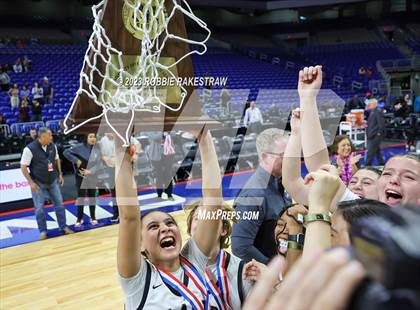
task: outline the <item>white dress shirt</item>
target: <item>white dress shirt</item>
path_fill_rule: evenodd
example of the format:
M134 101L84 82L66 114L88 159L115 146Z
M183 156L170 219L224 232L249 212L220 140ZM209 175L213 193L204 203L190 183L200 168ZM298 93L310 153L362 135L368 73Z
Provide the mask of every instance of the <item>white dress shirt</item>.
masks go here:
M262 125L263 121L263 120L261 112L258 107L252 108L251 107L246 110L244 121L244 125L246 126L249 124L260 122Z
M27 147L25 147L23 151L20 163L21 165L30 166L31 162L32 162L33 156L32 151ZM60 159L58 153L57 147L55 145L56 153L55 160L59 160ZM45 153L47 149L47 145L41 147L43 149Z

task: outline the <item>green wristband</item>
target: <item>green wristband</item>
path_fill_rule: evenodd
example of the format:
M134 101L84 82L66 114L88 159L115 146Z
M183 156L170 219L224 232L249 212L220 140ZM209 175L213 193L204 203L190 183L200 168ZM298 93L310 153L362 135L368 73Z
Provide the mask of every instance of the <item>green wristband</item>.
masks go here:
M331 225L331 218L329 214L325 213L317 213L315 214L308 214L304 216L304 223L305 225L309 223L317 221L321 221L326 222Z
M304 247L300 244L294 241L288 241L288 249L293 249L302 250L303 248Z

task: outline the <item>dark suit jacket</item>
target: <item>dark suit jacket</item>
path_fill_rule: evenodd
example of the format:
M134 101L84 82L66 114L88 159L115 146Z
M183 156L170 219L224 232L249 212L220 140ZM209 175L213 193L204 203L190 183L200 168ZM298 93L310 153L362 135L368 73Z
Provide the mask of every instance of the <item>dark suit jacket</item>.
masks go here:
M369 140L373 139L377 136L384 136L385 130L385 120L382 112L380 111L376 108L370 112L367 123L367 139Z
M267 264L271 258L276 255L276 242L274 236L274 229L276 225L278 216L285 206L291 203L284 195L284 189L278 179L273 176L260 167L258 167L254 174L251 176L241 191L235 201L235 210L243 214L247 214L244 212L258 212L258 219L249 220L241 218L238 223L233 225L232 236L232 250L235 255L247 262L254 259L262 263Z

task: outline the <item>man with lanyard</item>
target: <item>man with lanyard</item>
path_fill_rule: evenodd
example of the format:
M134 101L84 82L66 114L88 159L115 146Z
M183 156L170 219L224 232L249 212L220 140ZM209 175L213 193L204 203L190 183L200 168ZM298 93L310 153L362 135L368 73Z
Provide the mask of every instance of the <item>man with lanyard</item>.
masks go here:
M67 227L65 211L63 204L63 199L60 191L59 184L63 187L64 181L61 169L60 159L55 145L52 141L52 134L50 128L41 127L38 132L38 138L24 148L21 159L21 169L31 188L37 222L40 233L40 240L47 239L47 227L46 220L43 208L47 195L50 197L54 205L56 215L59 227L65 234L70 234L74 232Z

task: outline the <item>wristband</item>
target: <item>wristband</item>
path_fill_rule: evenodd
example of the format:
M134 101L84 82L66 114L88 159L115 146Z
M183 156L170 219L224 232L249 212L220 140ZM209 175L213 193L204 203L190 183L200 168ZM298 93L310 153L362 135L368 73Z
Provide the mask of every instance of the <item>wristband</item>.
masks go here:
M291 235L289 233L288 237L288 241L291 242L291 241L296 243L302 246L304 245L305 234L301 234Z
M304 216L304 223L305 225L311 222L318 221L322 221L328 223L330 226L331 224L331 218L329 214L327 213L318 213L314 214L308 214Z
M296 242L292 241L288 241L288 249L294 249L301 250L303 249L303 245L300 244Z

